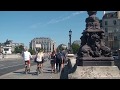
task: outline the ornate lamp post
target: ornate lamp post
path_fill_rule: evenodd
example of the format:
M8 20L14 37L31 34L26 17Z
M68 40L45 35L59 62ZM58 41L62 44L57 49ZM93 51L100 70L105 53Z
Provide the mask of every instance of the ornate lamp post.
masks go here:
M71 45L71 38L72 32L70 28L69 34L69 38L70 48L70 52L72 50Z

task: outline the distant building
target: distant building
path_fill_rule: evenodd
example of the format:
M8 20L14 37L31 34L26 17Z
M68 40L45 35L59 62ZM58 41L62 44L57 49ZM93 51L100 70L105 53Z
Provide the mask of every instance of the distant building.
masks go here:
M39 37L41 38L33 38L35 39L31 40L30 44L30 48L33 50L36 50L37 48L41 48L45 51L43 52L51 52L56 49L56 45L55 41L54 41L49 38L43 37Z
M0 44L0 52L4 54L12 54L12 52L14 52L16 46L23 45L24 47L24 44L22 43L13 43L13 41L12 40L8 40L8 38L5 42Z
M8 46L4 46L2 49L2 53L5 54L12 54L12 47Z
M102 27L105 31L105 39L106 45L112 49L112 50L116 50L120 49L120 11L115 12L105 13L102 19Z
M68 43L68 49L70 49L70 43Z

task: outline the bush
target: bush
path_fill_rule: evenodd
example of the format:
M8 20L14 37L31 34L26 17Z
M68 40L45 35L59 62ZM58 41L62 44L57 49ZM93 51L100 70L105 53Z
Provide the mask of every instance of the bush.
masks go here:
M29 52L33 55L35 55L36 54L35 50L29 49Z

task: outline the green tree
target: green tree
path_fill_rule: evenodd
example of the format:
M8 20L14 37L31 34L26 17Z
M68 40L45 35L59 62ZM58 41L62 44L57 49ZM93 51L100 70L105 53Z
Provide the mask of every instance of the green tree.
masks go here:
M20 53L22 53L24 49L24 46L23 45L19 45L19 49Z
M36 51L31 49L33 48L29 48L29 52L33 55L35 55L36 52L34 52Z
M14 52L15 53L20 53L19 48L20 47L16 46Z
M76 44L72 44L72 47L71 45L73 53L76 54L78 51L80 47L80 45Z
M18 46L16 46L14 52L15 53L22 53L24 49L24 46L20 45Z

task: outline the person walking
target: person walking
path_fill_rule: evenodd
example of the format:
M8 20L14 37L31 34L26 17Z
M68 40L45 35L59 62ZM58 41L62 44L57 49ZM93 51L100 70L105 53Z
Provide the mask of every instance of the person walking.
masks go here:
M63 62L63 58L62 53L58 50L57 54L56 55L56 71L59 72L61 71L62 67L61 66Z
M51 61L50 59L51 67L51 72L53 73L54 71L54 74L56 70L55 70L56 58L56 54L54 50L51 55Z

